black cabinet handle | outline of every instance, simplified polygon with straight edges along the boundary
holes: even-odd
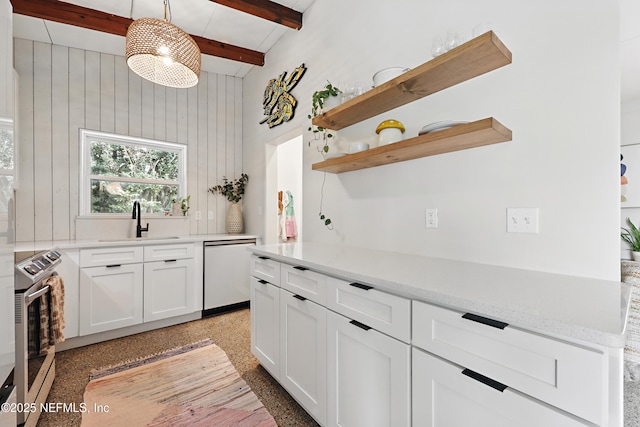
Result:
[[[305,301],[308,299],[300,295],[296,294],[294,294],[293,297],[301,301]]]
[[[115,264],[111,265],[106,265],[107,268],[110,268],[121,267],[121,264]]]
[[[177,259],[172,259],[168,260],[165,260],[165,263],[173,262],[177,262]]]
[[[259,259],[265,260],[269,260],[271,258],[264,256],[258,256]]]
[[[365,290],[369,290],[373,289],[373,286],[363,284],[355,282],[351,283],[349,285],[357,288]]]
[[[351,320],[349,323],[362,329],[366,331],[370,330],[372,328],[368,326],[355,320]]]
[[[294,266],[293,268],[301,271],[306,271],[310,269],[302,266]]]
[[[268,282],[264,280],[259,280],[257,281],[261,284],[268,284]]]
[[[467,376],[484,384],[501,392],[503,392],[508,386],[476,372],[469,369],[463,369],[462,374]]]
[[[469,320],[489,326],[503,330],[509,324],[507,323],[488,318],[469,313],[465,313],[462,318]]]

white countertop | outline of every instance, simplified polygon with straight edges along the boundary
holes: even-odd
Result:
[[[53,248],[66,249],[74,249],[117,246],[130,246],[144,244],[166,244],[192,242],[217,241],[243,239],[254,239],[258,240],[260,236],[241,234],[204,234],[200,235],[196,235],[174,236],[177,238],[168,238],[165,236],[157,236],[137,238],[89,239],[90,240],[57,240],[22,242],[16,242],[14,252],[27,252],[45,250]]]
[[[315,243],[291,243],[275,245],[261,245],[249,248],[252,252],[276,260],[306,267],[319,272],[352,281],[360,281],[395,294],[432,303],[464,312],[470,312],[506,322],[513,326],[561,338],[571,338],[615,348],[623,348],[625,343],[625,327],[630,301],[630,286],[625,283],[496,266],[367,249]]]

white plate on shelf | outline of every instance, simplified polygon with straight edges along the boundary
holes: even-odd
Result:
[[[466,121],[439,121],[441,122],[436,122],[429,124],[425,126],[420,130],[418,135],[421,135],[438,131],[450,128],[458,125],[470,123]]]

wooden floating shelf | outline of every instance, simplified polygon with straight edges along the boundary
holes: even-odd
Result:
[[[496,120],[491,117],[485,119],[422,135],[409,139],[336,158],[326,160],[312,165],[313,170],[335,173],[347,172],[440,154],[504,142],[512,140],[512,132]]]
[[[511,63],[512,55],[509,50],[493,32],[489,31],[369,91],[328,111],[312,120],[314,125],[334,130],[338,130],[437,92]]]

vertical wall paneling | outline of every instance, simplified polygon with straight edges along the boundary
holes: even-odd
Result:
[[[69,197],[70,215],[69,219],[70,227],[70,239],[76,239],[75,219],[79,211],[79,162],[80,158],[79,141],[79,128],[86,128],[85,117],[85,50],[69,48],[69,115],[68,119],[69,125],[69,157],[70,161],[69,168]]]
[[[187,117],[188,125],[187,134],[188,156],[188,189],[187,194],[192,195],[192,199],[196,198],[198,182],[198,174],[195,166],[198,164],[197,158],[198,154],[198,116],[197,112],[198,104],[198,91],[197,86],[186,89],[187,93],[187,105],[188,113]],[[190,216],[190,234],[197,234],[197,225],[195,221],[195,213]]]
[[[65,47],[53,45],[51,50],[52,58],[52,122],[51,126],[52,144],[52,158],[53,210],[52,214],[53,224],[53,240],[66,240],[70,238],[70,194],[69,190],[70,174],[70,163],[77,160],[70,158],[69,135],[69,67],[69,50]]]
[[[154,85],[154,101],[153,99],[154,107],[153,109],[154,113],[154,139],[162,141],[166,141],[166,95],[164,86],[156,85]]]
[[[154,138],[155,130],[155,125],[154,120],[155,116],[154,109],[154,105],[155,85],[146,79],[142,79],[142,116],[142,137],[152,139]]]
[[[128,135],[140,137],[142,136],[142,81],[143,79],[136,74],[128,71],[129,77],[129,94],[128,98],[129,102],[129,130]]]
[[[114,63],[114,82],[115,86],[114,90],[115,120],[115,133],[122,135],[129,135],[129,69],[122,57],[116,57]]]
[[[100,130],[111,133],[115,132],[115,76],[114,55],[100,54]]]
[[[214,131],[218,142],[217,146],[216,165],[217,174],[216,181],[221,184],[224,177],[231,179],[234,178],[229,175],[226,169],[227,143],[225,132],[226,112],[226,81],[225,76],[217,75],[217,109],[218,113],[216,117],[216,125]],[[217,225],[217,232],[225,232],[226,212],[228,204],[223,196],[218,198],[216,217],[220,219]]]
[[[234,156],[235,162],[234,169],[238,176],[243,170],[242,122],[242,116],[243,112],[242,107],[243,94],[242,89],[242,80],[235,77],[231,83],[234,85],[234,106],[233,104],[234,118],[233,122],[234,130],[234,137],[235,145]]]
[[[217,96],[218,89],[217,80],[217,75],[213,74],[208,74],[208,115],[207,119],[208,131],[208,142],[207,171],[207,189],[217,184],[217,166],[216,162],[218,141],[216,136],[216,118],[218,113]],[[223,219],[217,215],[217,206],[220,196],[208,193],[206,198],[207,202],[207,227],[209,233],[214,233],[218,232],[217,225]],[[209,210],[213,213],[213,219],[209,220],[208,215]]]
[[[16,39],[14,44],[15,54],[15,67],[19,77],[18,89],[19,93],[18,112],[19,139],[18,144],[19,153],[18,160],[18,171],[19,175],[16,196],[16,240],[30,241],[35,240],[34,227],[35,204],[34,191],[34,167],[33,126],[34,104],[33,93],[34,89],[33,74],[34,61],[33,54],[33,42],[20,39]]]
[[[222,197],[209,196],[207,189],[221,181],[223,176],[233,179],[241,169],[241,106],[238,102],[241,95],[242,79],[202,72],[200,84],[190,89],[166,88],[152,84],[129,70],[123,57],[15,38],[15,67],[19,77],[18,100],[19,150],[16,233],[17,241],[83,239],[76,227],[76,219],[80,211],[79,206],[80,158],[79,129],[89,129],[187,144],[187,186],[182,195],[191,195],[190,232],[194,234],[224,232],[227,201]],[[210,210],[215,212],[213,221],[208,221],[207,215]],[[195,221],[196,211],[201,212],[201,221]],[[167,221],[166,227],[172,227],[172,221]]]
[[[177,88],[166,88],[166,109],[165,113],[166,127],[166,133],[165,135],[166,141],[173,142],[177,141]]]
[[[196,199],[192,200],[193,208],[200,213],[200,220],[196,220],[198,234],[207,234],[207,215],[206,211],[207,207],[207,166],[208,142],[207,138],[208,130],[207,121],[208,99],[207,95],[208,89],[208,79],[202,78],[197,86],[198,92],[198,107],[197,111],[198,119],[198,137],[197,135],[198,146],[197,163],[198,177]],[[189,214],[196,216],[195,211]]]
[[[101,69],[100,64],[100,53],[89,51],[85,51],[85,123],[88,129],[97,130],[101,130],[100,121],[100,73]]]
[[[52,182],[52,143],[51,136],[52,114],[52,78],[51,45],[39,43],[34,45],[34,129],[34,178],[35,216],[34,231],[36,239],[50,239],[52,235],[52,217],[53,205]]]

